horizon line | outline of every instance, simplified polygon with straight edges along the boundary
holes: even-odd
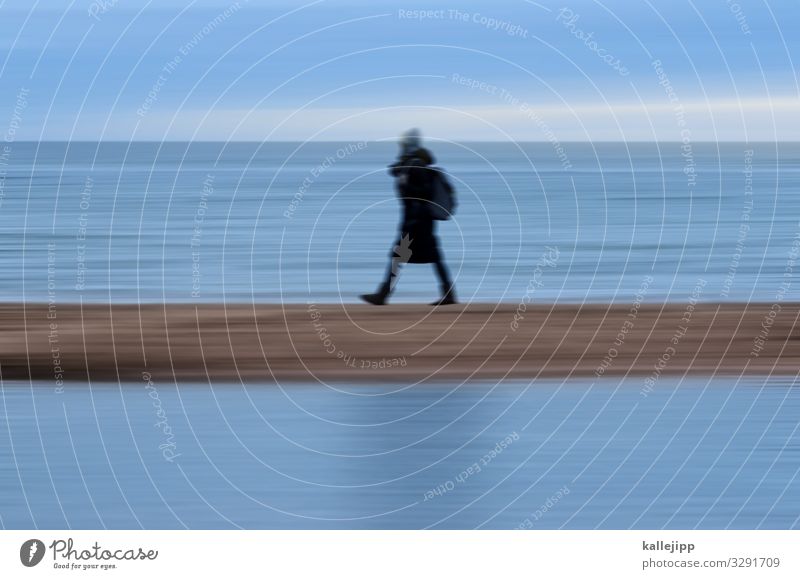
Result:
[[[37,140],[21,139],[4,143],[9,146],[17,144],[68,143],[122,143],[126,144],[139,143],[153,144],[176,143],[240,143],[244,144],[283,143],[347,143],[368,142],[372,143],[397,142],[396,138],[384,139],[325,139],[303,140],[299,139],[263,140],[247,140],[171,139],[161,140],[139,139],[130,140],[110,139],[93,140],[87,139],[49,139]],[[558,141],[562,144],[653,144],[659,143],[684,144],[679,140],[601,140],[570,140]],[[465,139],[446,141],[428,137],[430,141],[443,144],[454,143],[542,144],[553,144],[548,140],[500,140],[478,139]],[[800,139],[796,140],[705,140],[692,140],[692,144],[800,144]]]

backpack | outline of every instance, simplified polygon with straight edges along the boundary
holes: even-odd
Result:
[[[436,167],[430,167],[432,175],[431,188],[431,203],[429,203],[429,213],[434,220],[449,220],[455,212],[457,205],[455,191],[447,178],[443,169]]]

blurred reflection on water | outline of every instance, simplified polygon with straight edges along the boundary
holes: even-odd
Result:
[[[230,527],[399,528],[433,527],[542,528],[782,528],[797,527],[800,510],[800,439],[797,434],[800,392],[789,379],[661,379],[652,394],[641,396],[641,378],[592,382],[586,380],[422,385],[411,388],[302,385],[266,386],[151,384],[68,386],[60,396],[50,384],[4,383],[0,432],[0,516],[4,527],[226,528]]]

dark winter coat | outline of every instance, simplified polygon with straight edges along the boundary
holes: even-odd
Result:
[[[435,163],[432,153],[422,147],[414,152],[401,158],[389,168],[390,174],[395,177],[397,193],[402,205],[402,218],[398,240],[389,255],[393,257],[399,256],[409,263],[432,263],[440,261],[440,256],[438,240],[435,234],[435,222],[429,213],[433,181],[436,172],[428,167]]]

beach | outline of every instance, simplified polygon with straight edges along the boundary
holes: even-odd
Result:
[[[34,379],[54,382],[59,389],[84,380],[141,380],[143,376],[161,380],[231,382],[344,381],[359,383],[553,377],[641,376],[644,392],[656,386],[661,376],[690,374],[707,375],[795,375],[800,367],[800,332],[797,327],[800,303],[688,303],[665,304],[587,305],[468,304],[437,308],[404,304],[377,307],[351,304],[235,305],[147,304],[142,305],[0,304],[0,366],[4,379]]]

